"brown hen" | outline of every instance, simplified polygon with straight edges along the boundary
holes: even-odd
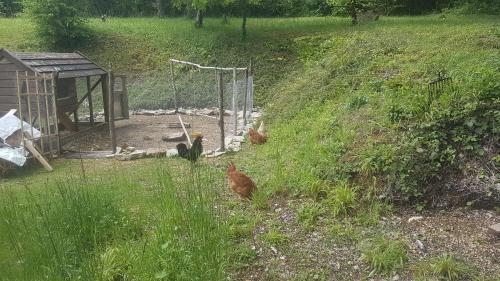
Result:
[[[267,136],[263,135],[256,131],[252,128],[250,128],[248,132],[248,136],[251,143],[254,144],[264,144],[267,140]]]
[[[253,193],[257,188],[255,184],[252,179],[243,173],[236,170],[235,164],[230,164],[227,169],[227,174],[229,186],[233,192],[234,192],[242,199],[247,199],[247,200],[251,199]]]

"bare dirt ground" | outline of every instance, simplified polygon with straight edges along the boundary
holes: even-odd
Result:
[[[157,116],[135,115],[131,115],[129,120],[116,121],[115,126],[116,126],[117,144],[119,146],[124,143],[139,149],[157,148],[168,149],[174,148],[180,141],[165,142],[161,139],[168,134],[183,132],[182,128],[169,128],[169,123],[179,123],[177,115],[163,115]],[[204,141],[203,143],[205,151],[219,149],[220,139],[220,132],[217,118],[206,116],[198,116],[182,115],[183,122],[191,124],[191,128],[187,128],[189,133],[198,132],[204,134]],[[110,144],[109,131],[105,128],[101,128],[76,142],[69,144],[64,147],[66,150],[77,151],[90,151],[111,150]],[[225,128],[225,132],[230,132],[230,125],[226,123]]]
[[[295,198],[277,198],[271,203],[271,207],[261,218],[253,233],[251,248],[255,250],[257,256],[255,260],[244,267],[232,277],[236,280],[352,280],[415,280],[411,269],[422,262],[447,253],[464,261],[482,275],[495,279],[500,277],[500,238],[488,233],[487,226],[500,222],[500,216],[496,212],[487,210],[455,209],[444,211],[431,211],[418,214],[412,211],[396,213],[387,217],[382,217],[376,225],[370,226],[353,225],[355,237],[345,237],[341,239],[331,231],[332,219],[327,217],[321,218],[313,230],[304,230],[297,221],[296,208],[307,199]],[[362,259],[362,243],[377,233],[384,234],[390,239],[395,238],[404,240],[408,247],[408,265],[405,270],[384,276],[369,276],[370,266]],[[271,229],[275,229],[289,237],[283,244],[272,246],[262,240],[263,235]],[[420,240],[425,246],[425,252],[420,251],[415,240]],[[415,216],[423,217],[409,222],[408,219]]]

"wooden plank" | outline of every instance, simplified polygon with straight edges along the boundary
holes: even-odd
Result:
[[[22,60],[31,60],[50,59],[82,59],[82,56],[76,53],[20,53],[12,52],[11,54],[18,58]]]
[[[14,79],[1,79],[1,76],[0,79],[0,88],[16,88],[17,86],[17,82],[14,76]]]
[[[0,72],[0,79],[4,80],[7,79],[11,79],[16,80],[16,73],[15,71],[11,71],[9,72]]]
[[[108,122],[109,115],[108,110],[109,109],[108,102],[109,95],[108,94],[108,90],[109,90],[108,86],[109,82],[108,75],[104,74],[105,75],[101,75],[101,89],[103,101],[103,106],[104,112],[105,122]]]
[[[86,77],[86,81],[88,96],[89,111],[90,119],[90,123],[93,124],[94,122],[93,107],[92,94],[91,81],[90,77]]]
[[[192,143],[188,132],[187,131],[183,121],[180,115],[178,115],[178,118],[184,132],[187,138],[189,146],[190,148],[192,145]]]
[[[15,89],[17,92],[17,80],[6,79],[4,80],[0,80],[0,88],[5,89],[5,88],[10,89]],[[20,79],[22,83],[21,86],[22,93],[26,93],[27,88],[26,87],[27,84],[25,79],[24,78],[25,76],[20,75]],[[29,80],[29,88],[31,93],[34,93],[35,91],[36,86],[36,82],[32,80]],[[44,82],[38,80],[38,85],[40,85]]]
[[[0,96],[15,96],[17,92],[17,88],[13,87],[15,88],[0,88]]]
[[[51,172],[54,170],[43,156],[35,147],[31,140],[24,139],[24,147],[28,149],[33,155],[42,165],[47,171]]]
[[[16,95],[12,95],[10,96],[0,96],[0,105],[4,104],[17,103],[18,98]],[[36,104],[35,99],[36,101],[36,95],[34,94],[29,96],[32,100],[31,99],[31,104]],[[27,98],[23,97],[23,103],[26,103],[26,99]]]
[[[34,67],[45,66],[49,66],[60,65],[58,66],[67,65],[89,64],[91,63],[91,62],[85,59],[58,59],[54,60],[50,59],[47,59],[43,60],[27,60],[26,63],[31,66]]]
[[[64,65],[44,66],[33,66],[34,69],[41,73],[43,73],[55,71],[63,72],[67,71],[88,70],[99,69],[93,64],[77,64],[75,65]]]
[[[59,74],[59,78],[67,78],[84,77],[89,76],[102,75],[107,73],[104,70],[100,69],[94,69],[92,70],[70,71],[60,72]]]
[[[0,104],[0,111],[3,112],[7,112],[13,109],[18,109],[19,106],[18,103],[10,103],[6,104],[6,103],[4,104]]]
[[[25,69],[22,69],[18,66],[14,64],[2,64],[4,65],[0,65],[0,72],[8,72],[15,71],[20,70],[18,71],[22,71]]]

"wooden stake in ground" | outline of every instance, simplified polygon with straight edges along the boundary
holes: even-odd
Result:
[[[189,146],[190,148],[192,145],[192,143],[189,135],[187,131],[183,121],[180,115],[178,115],[178,118],[184,132],[187,138]]]

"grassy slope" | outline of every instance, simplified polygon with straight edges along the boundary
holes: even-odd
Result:
[[[171,94],[171,84],[167,78],[170,57],[208,65],[231,66],[247,66],[252,58],[256,81],[257,98],[262,106],[265,90],[284,77],[289,70],[301,67],[297,59],[298,50],[293,42],[293,38],[304,35],[324,32],[348,26],[348,20],[335,18],[313,19],[304,18],[294,19],[250,19],[248,23],[249,32],[247,41],[241,42],[240,19],[233,19],[226,26],[218,19],[207,19],[203,29],[194,29],[191,21],[183,18],[171,19],[141,18],[113,18],[104,23],[99,20],[90,20],[89,25],[94,32],[93,41],[81,46],[80,51],[84,52],[105,67],[111,66],[117,72],[127,74],[133,82],[130,88],[131,96],[131,107],[161,107]],[[46,49],[36,38],[32,25],[24,19],[0,19],[0,47],[20,51],[27,50],[37,51]]]
[[[220,25],[218,20],[209,20],[205,30],[193,30],[190,22],[180,19],[167,20],[147,19],[113,19],[108,23],[90,22],[99,35],[95,45],[83,50],[105,65],[110,61],[119,69],[135,77],[134,96],[139,97],[155,87],[169,88],[159,77],[145,78],[141,71],[163,70],[168,58],[173,57],[220,64],[244,64],[251,55],[256,59],[259,100],[267,103],[270,138],[268,145],[260,147],[248,147],[238,154],[221,159],[221,163],[232,160],[256,180],[260,188],[252,207],[236,202],[232,199],[224,200],[230,214],[227,221],[231,240],[241,245],[225,253],[232,256],[229,264],[221,263],[220,268],[243,274],[234,274],[235,278],[247,278],[256,269],[271,268],[260,278],[279,281],[285,269],[294,272],[296,280],[310,280],[313,275],[329,281],[334,275],[343,280],[368,278],[368,267],[359,275],[332,272],[330,268],[307,268],[312,264],[300,264],[307,255],[325,255],[325,261],[330,259],[323,247],[310,253],[302,252],[297,242],[310,239],[311,232],[322,235],[334,229],[349,243],[353,260],[358,260],[361,249],[355,245],[361,240],[368,242],[386,231],[379,218],[387,213],[388,206],[374,199],[380,191],[371,188],[383,186],[382,178],[370,177],[378,166],[372,162],[384,157],[387,144],[397,143],[398,127],[387,118],[392,104],[407,109],[417,107],[424,97],[423,85],[436,76],[436,71],[444,70],[453,77],[459,88],[460,101],[471,101],[487,89],[498,87],[499,51],[499,20],[491,18],[447,18],[444,22],[435,16],[414,18],[384,18],[375,24],[350,27],[347,20],[323,19],[280,20],[264,19],[250,21],[251,34],[248,43],[240,43],[237,21],[228,26]],[[118,206],[129,212],[125,217],[134,218],[138,212],[139,220],[153,226],[155,211],[148,210],[149,201],[154,198],[158,183],[149,168],[157,163],[148,160],[115,170],[102,169],[106,163],[86,162],[86,166],[97,167],[90,174],[105,178],[107,173],[118,173],[128,183],[112,190]],[[147,262],[138,262],[141,243],[152,238],[160,247],[165,240],[157,239],[158,231],[151,230],[136,241],[131,239],[94,251],[96,255],[116,249],[124,258],[104,267],[112,278],[122,270],[131,276],[141,276],[144,280],[155,277],[150,273],[189,272],[187,268],[173,270],[164,264],[151,270]],[[41,48],[29,31],[18,38],[13,35],[30,28],[24,20],[16,19],[10,30],[0,23],[0,45],[13,49],[37,50]],[[279,246],[295,268],[284,268],[274,259],[256,258],[254,243]],[[298,219],[297,229],[287,233],[287,224],[269,214],[269,205],[291,210]],[[40,184],[47,176],[40,170],[30,175],[6,181],[7,185],[15,187],[26,184],[40,191]],[[57,174],[63,179],[67,171],[78,173],[78,162],[59,162]],[[497,268],[482,268],[480,262],[467,260],[482,271],[498,276]],[[222,180],[222,170],[218,170],[210,180],[216,188]],[[182,254],[169,253],[164,256],[182,265]],[[395,263],[399,263],[401,245],[397,240]],[[121,253],[130,243],[135,245],[130,253]],[[440,103],[446,109],[449,101],[446,94]],[[168,164],[185,168],[185,163],[175,161]],[[403,275],[407,276],[411,266],[404,264]],[[260,229],[273,230],[263,234],[253,235]],[[186,247],[196,246],[196,241],[187,240]],[[0,252],[0,257],[9,257],[13,252]],[[45,200],[45,192],[40,192],[40,200]],[[250,55],[240,55],[245,48]],[[367,256],[377,256],[370,249]],[[169,210],[166,205],[156,210]],[[275,74],[284,69],[284,76]],[[347,187],[357,187],[354,193]],[[156,252],[147,250],[153,257]]]
[[[302,50],[300,55],[307,67],[303,73],[295,73],[271,90],[272,96],[268,105],[271,138],[269,144],[259,149],[259,154],[264,158],[256,164],[266,163],[269,156],[277,156],[286,175],[285,186],[312,194],[346,180],[366,186],[384,186],[383,177],[375,179],[397,160],[397,151],[401,146],[400,142],[408,123],[430,123],[442,112],[460,110],[470,104],[474,104],[484,95],[497,96],[487,102],[498,109],[499,72],[500,64],[499,54],[500,34],[497,21],[491,18],[479,19],[452,18],[442,21],[435,17],[420,18],[384,19],[375,25],[367,25],[326,35],[301,37],[295,40]],[[440,70],[453,78],[454,91],[443,94],[434,104],[427,116],[419,111],[427,99],[427,83],[435,78]],[[395,108],[413,116],[409,122],[390,120]],[[252,157],[249,163],[256,161]]]

